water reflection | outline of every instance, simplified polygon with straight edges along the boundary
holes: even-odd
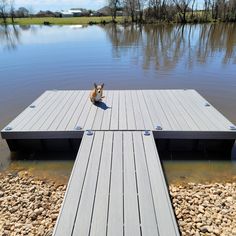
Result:
[[[149,69],[152,65],[158,70],[170,70],[176,67],[180,61],[184,59],[184,63],[186,63],[189,68],[192,68],[195,63],[205,64],[220,52],[221,52],[220,59],[223,64],[226,64],[230,62],[236,63],[236,55],[235,51],[236,43],[236,24],[213,24],[191,25],[131,25],[127,26],[113,25],[107,25],[103,27],[108,37],[111,41],[113,46],[113,53],[115,57],[123,57],[127,52],[132,53],[132,57],[136,60],[142,60],[142,65],[144,69]]]
[[[2,46],[3,44],[3,48],[9,50],[9,51],[14,50],[17,48],[18,44],[20,44],[20,37],[21,31],[20,31],[18,26],[12,25],[0,25],[0,41]]]

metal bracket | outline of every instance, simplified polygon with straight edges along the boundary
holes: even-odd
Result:
[[[81,126],[77,126],[73,129],[78,131],[83,129],[82,128]]]
[[[9,126],[4,129],[7,131],[11,131],[12,129],[13,128]]]
[[[145,130],[144,133],[145,136],[150,136],[150,131],[149,130]]]
[[[205,107],[209,107],[210,105],[207,101],[205,104]]]
[[[157,125],[155,129],[158,130],[162,130],[162,126],[161,125]]]
[[[93,135],[93,134],[92,130],[86,130],[86,134],[90,136]]]
[[[228,127],[230,128],[228,129],[232,130],[236,130],[236,126],[234,125],[232,125]]]
[[[35,108],[37,106],[33,105],[28,106],[31,108]]]

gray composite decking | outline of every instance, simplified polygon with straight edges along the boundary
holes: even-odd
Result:
[[[92,105],[89,99],[89,91],[76,90],[72,91],[64,91],[55,90],[47,91],[36,100],[8,125],[1,132],[3,138],[7,139],[56,138],[60,138],[64,137],[71,138],[81,137],[85,129],[96,130],[150,130],[155,131],[157,126],[162,128],[153,134],[159,138],[198,138],[235,139],[236,132],[230,128],[233,124],[227,119],[202,97],[194,90],[111,90],[105,91],[105,100],[97,106]]]
[[[130,235],[141,236],[155,235],[170,236],[180,235],[179,233],[162,170],[153,135],[146,136],[142,131],[96,131],[91,135],[84,134],[69,182],[62,207],[54,231],[54,236],[76,235],[87,236],[103,236],[107,235],[114,236]]]
[[[96,106],[89,101],[89,91],[78,90],[62,91],[52,90],[44,93],[1,131],[2,138],[7,139],[10,149],[17,150],[22,145],[28,142],[28,147],[37,140],[40,145],[45,141],[51,143],[56,141],[60,143],[58,139],[76,142],[82,139],[58,219],[54,231],[54,236],[92,236],[128,236],[132,235],[143,236],[172,236],[179,235],[178,228],[171,204],[154,138],[163,139],[217,139],[216,145],[220,144],[221,140],[226,140],[229,150],[236,138],[235,126],[194,90],[111,90],[105,91],[105,99]],[[92,130],[92,135],[88,135],[86,130]]]

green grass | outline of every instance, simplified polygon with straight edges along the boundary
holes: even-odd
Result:
[[[89,24],[91,22],[97,24],[99,24],[105,21],[107,23],[111,22],[112,21],[112,17],[110,16],[106,16],[104,17],[74,17],[62,18],[48,17],[44,17],[24,18],[16,18],[15,20],[15,24],[24,25],[41,25],[45,23],[43,22],[49,22],[50,24],[61,25],[77,25],[75,24],[85,25]],[[117,17],[116,20],[118,23],[122,23],[123,21],[123,17]],[[11,24],[11,19],[7,19],[7,23],[10,24]],[[1,21],[0,19],[0,23],[2,23]]]

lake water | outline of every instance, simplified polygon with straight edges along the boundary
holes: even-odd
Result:
[[[0,26],[0,127],[1,129],[44,91],[50,89],[90,89],[94,82],[104,82],[107,89],[182,89],[186,88],[195,89],[208,100],[232,122],[236,123],[236,24],[225,24],[180,25],[173,25],[117,26],[112,25],[83,27],[77,26]],[[0,140],[0,169],[29,169],[40,175],[67,178],[73,165],[73,161],[46,161],[28,157],[36,154],[29,154],[25,156],[26,161],[12,161],[13,157],[10,153],[5,142]],[[185,178],[192,177],[191,173],[197,163],[189,162],[163,162],[170,181],[183,178],[181,173],[185,170]],[[203,171],[209,172],[206,179],[216,178],[214,166],[219,171],[223,171],[230,176],[236,175],[236,169],[233,162],[211,162],[209,167],[209,162],[198,162],[199,177]]]

